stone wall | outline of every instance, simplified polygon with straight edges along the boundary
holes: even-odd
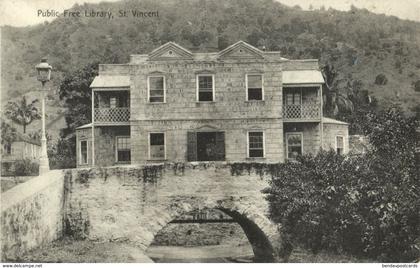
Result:
[[[8,191],[1,194],[1,255],[2,261],[13,260],[18,260],[20,256],[31,249],[44,245],[60,237],[62,233],[63,221],[64,177],[62,171],[51,171],[44,175],[37,177],[19,185]]]
[[[261,190],[268,187],[269,175],[265,175],[252,169],[249,174],[235,175],[231,165],[223,163],[198,163],[153,165],[139,167],[125,167],[103,168],[67,171],[68,198],[65,215],[66,233],[77,238],[88,238],[93,240],[126,241],[135,245],[145,250],[152,242],[156,234],[170,222],[181,215],[197,210],[214,208],[219,209],[237,221],[247,235],[258,259],[262,261],[273,261],[279,254],[281,250],[281,243],[278,227],[268,219],[268,204]]]
[[[235,223],[171,223],[164,227],[155,237],[151,245],[160,246],[197,246],[218,245],[222,244],[235,246],[247,244],[249,243],[247,238],[239,224]]]

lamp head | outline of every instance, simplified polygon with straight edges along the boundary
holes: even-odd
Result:
[[[42,82],[43,83],[44,83],[50,80],[51,73],[52,67],[47,63],[47,59],[45,58],[44,57],[38,65],[36,65],[37,75],[37,80]]]

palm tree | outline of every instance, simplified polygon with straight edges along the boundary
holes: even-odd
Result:
[[[332,64],[327,64],[322,68],[322,72],[325,82],[323,87],[324,103],[325,114],[337,116],[340,111],[354,111],[354,105],[350,98],[349,98],[348,94],[344,94],[340,92],[339,88],[339,84],[343,81],[338,79],[338,73]]]
[[[26,133],[26,126],[36,120],[40,119],[41,117],[35,105],[38,101],[38,99],[33,100],[32,102],[28,103],[26,98],[24,95],[21,100],[17,102],[10,102],[6,105],[5,114],[9,119],[18,124],[23,126],[23,133]]]

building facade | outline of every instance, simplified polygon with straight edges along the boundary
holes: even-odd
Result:
[[[8,176],[9,175],[14,175],[15,170],[14,165],[16,161],[23,160],[29,160],[34,162],[38,162],[40,157],[41,149],[41,145],[39,141],[35,140],[24,134],[16,132],[16,136],[13,142],[3,144],[1,150],[1,163],[2,175]]]
[[[333,149],[340,153],[346,153],[348,149],[348,123],[322,117],[322,85],[324,81],[318,65],[318,60],[289,60],[281,57],[279,52],[262,51],[244,42],[240,41],[219,52],[211,53],[194,53],[172,42],[167,43],[145,55],[132,55],[128,64],[109,64],[99,65],[99,74],[92,83],[92,123],[77,128],[77,163],[79,167],[92,165],[105,166],[117,164],[140,164],[167,161],[177,162],[196,161],[221,161],[236,162],[257,161],[274,163],[296,158],[297,155],[318,152],[320,148]]]

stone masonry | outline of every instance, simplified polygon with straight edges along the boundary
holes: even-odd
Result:
[[[126,241],[146,250],[160,230],[173,220],[183,215],[196,210],[213,209],[218,209],[235,219],[242,228],[251,244],[257,261],[270,261],[281,260],[282,252],[281,238],[279,232],[279,227],[268,219],[268,204],[261,190],[267,187],[269,176],[254,170],[241,175],[232,175],[232,165],[219,162],[203,163],[177,163],[139,167],[124,167],[69,170],[66,175],[67,200],[65,207],[66,233],[77,238],[85,238],[101,241]]]

